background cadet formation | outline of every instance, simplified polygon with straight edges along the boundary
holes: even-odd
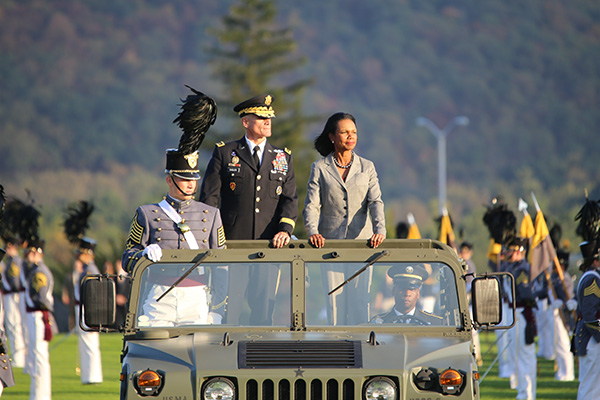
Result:
[[[108,260],[106,271],[122,282],[135,263],[144,256],[156,262],[162,258],[162,249],[194,249],[225,248],[226,239],[267,239],[276,249],[290,243],[296,222],[298,200],[291,150],[278,148],[268,143],[275,115],[273,95],[260,95],[239,103],[234,109],[240,118],[244,136],[236,141],[216,144],[200,188],[200,201],[193,200],[199,188],[200,166],[198,150],[208,129],[216,120],[217,106],[210,97],[190,87],[193,93],[181,103],[181,111],[174,121],[183,131],[178,148],[166,150],[166,182],[169,190],[161,202],[137,207],[121,261],[125,269],[116,269]],[[525,209],[521,227],[517,230],[516,217],[501,198],[494,198],[482,220],[490,231],[489,268],[493,271],[509,271],[515,277],[515,299],[505,290],[504,307],[516,307],[516,326],[498,336],[500,375],[510,380],[511,387],[517,390],[516,399],[536,399],[536,357],[556,359],[556,380],[575,380],[573,352],[580,357],[580,398],[586,398],[598,376],[600,330],[598,323],[600,308],[600,276],[597,272],[600,219],[599,203],[588,199],[576,218],[579,222],[577,233],[582,237],[580,269],[584,272],[577,286],[569,272],[569,251],[554,228],[552,238],[538,204],[535,227]],[[30,198],[27,204],[13,197],[5,202],[3,197],[2,237],[6,254],[2,262],[4,324],[8,340],[1,334],[1,358],[10,350],[11,360],[0,374],[4,388],[13,385],[11,365],[31,375],[30,399],[51,398],[48,344],[57,328],[53,316],[53,274],[43,261],[44,241],[38,235],[39,212]],[[355,154],[353,150],[360,135],[355,119],[349,114],[339,112],[330,118],[315,146],[324,158],[313,164],[305,205],[304,220],[311,244],[321,248],[329,238],[364,240],[375,248],[385,239],[385,217],[375,165]],[[153,300],[143,306],[148,324],[190,319],[202,323],[221,323],[227,303],[229,317],[235,318],[237,301],[225,296],[235,283],[229,282],[226,270],[214,271],[216,292],[207,300],[205,309],[186,312],[186,296],[197,296],[207,279],[202,273],[189,276],[189,284],[176,288],[160,306]],[[84,235],[93,206],[83,201],[68,210],[64,225],[66,235],[75,246],[73,269],[63,287],[63,302],[75,310],[79,301],[79,287],[84,275],[99,273],[94,261],[96,241]],[[400,322],[415,316],[429,324],[437,324],[436,315],[422,311],[417,301],[431,276],[425,267],[415,266],[409,271],[387,271],[395,299],[394,311],[375,316],[373,323]],[[270,276],[252,276],[252,269],[236,290],[248,297],[252,311],[251,323],[270,324],[277,272],[275,266]],[[81,332],[75,311],[73,329],[78,333],[82,384],[97,384],[103,380],[97,335]],[[440,240],[453,246],[455,237],[446,212],[440,219]],[[468,274],[477,271],[471,259],[473,246],[465,241],[456,252],[464,259]],[[397,237],[420,238],[414,218],[408,224],[400,222]],[[330,207],[332,188],[336,188],[338,206]],[[173,282],[156,282],[161,292]],[[329,319],[342,321],[345,317],[329,312]],[[253,298],[267,299],[267,304],[251,302]],[[121,306],[126,295],[126,285],[122,285]],[[248,280],[262,283],[246,288]],[[568,341],[574,332],[573,344]]]

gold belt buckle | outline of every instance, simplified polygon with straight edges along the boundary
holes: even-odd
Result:
[[[178,223],[177,225],[178,227],[181,231],[184,234],[190,231],[190,226],[184,223]]]

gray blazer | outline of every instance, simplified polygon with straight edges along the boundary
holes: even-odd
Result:
[[[303,213],[305,227],[308,235],[321,234],[326,239],[369,239],[374,233],[386,235],[384,208],[377,174],[374,163],[355,154],[354,161],[350,168],[345,183],[341,177],[333,161],[333,153],[313,163],[308,183],[307,191]]]

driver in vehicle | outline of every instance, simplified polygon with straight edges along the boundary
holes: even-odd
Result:
[[[424,311],[418,308],[417,304],[420,297],[420,290],[424,281],[428,278],[429,275],[425,267],[419,264],[412,265],[395,265],[389,268],[387,272],[388,276],[393,279],[393,291],[395,300],[395,304],[391,311],[375,316],[370,323],[378,324],[401,323],[405,324],[428,325],[442,325],[442,318]]]

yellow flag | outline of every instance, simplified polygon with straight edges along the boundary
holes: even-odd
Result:
[[[455,247],[455,237],[449,215],[446,211],[442,217],[440,228],[440,233],[439,240],[444,243],[452,247]]]
[[[535,233],[531,239],[530,244],[530,249],[528,257],[531,266],[530,275],[530,280],[533,281],[536,277],[547,269],[551,269],[554,258],[556,258],[556,253],[550,237],[548,228],[544,217],[541,210],[537,212],[535,220]]]
[[[409,230],[407,235],[407,239],[421,239],[421,235],[419,229],[417,225],[414,217],[412,213],[408,213]]]
[[[535,232],[535,228],[530,215],[529,213],[525,214],[521,223],[519,236],[524,237],[522,238],[530,239],[534,236]]]

